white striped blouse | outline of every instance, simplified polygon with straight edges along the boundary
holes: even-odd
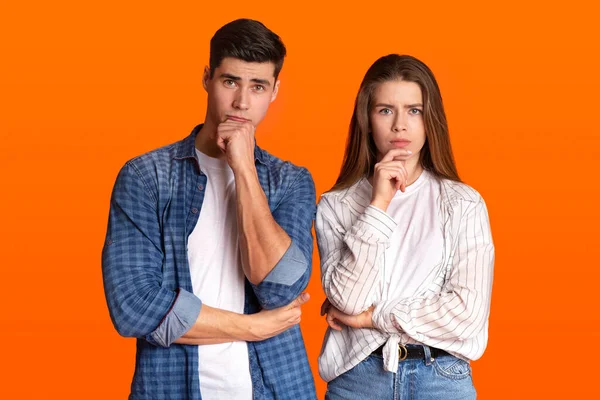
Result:
[[[402,266],[388,264],[399,259],[385,256],[392,238],[402,238],[397,231],[408,232],[404,223],[399,226],[395,218],[370,204],[372,186],[364,178],[348,189],[323,194],[318,206],[315,226],[321,262],[321,278],[325,294],[333,305],[344,313],[357,315],[374,304],[373,321],[375,329],[357,329],[346,327],[341,331],[327,330],[319,361],[319,374],[325,381],[329,381],[352,368],[383,344],[384,366],[386,370],[395,372],[398,364],[398,344],[424,344],[442,349],[462,359],[475,360],[482,356],[487,343],[489,310],[493,275],[494,251],[486,206],[480,194],[467,185],[447,180],[436,180],[429,172],[424,172],[434,183],[429,193],[436,199],[418,199],[428,209],[438,209],[434,220],[442,234],[436,249],[420,250],[439,254],[438,263],[424,262],[426,270],[416,274],[418,282],[402,282]],[[419,251],[419,240],[413,240],[411,250]],[[391,269],[401,270],[390,274]]]

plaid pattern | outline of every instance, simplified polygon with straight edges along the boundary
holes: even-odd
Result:
[[[177,337],[157,339],[158,327],[166,323],[168,314],[195,307],[188,299],[194,299],[187,255],[187,239],[198,220],[203,200],[206,177],[199,169],[194,150],[195,137],[202,126],[198,125],[184,140],[148,153],[127,162],[118,175],[112,194],[107,234],[102,256],[102,265],[105,293],[111,318],[118,332],[125,337],[137,337],[136,366],[129,399],[201,399],[198,372],[198,346],[170,344]],[[300,294],[310,278],[313,243],[311,229],[316,210],[314,184],[309,172],[277,158],[256,146],[255,154],[258,176],[274,218],[292,239],[292,245],[286,254],[262,283],[253,286],[246,280],[245,313],[256,313],[262,308],[274,308],[287,304]],[[316,399],[314,382],[299,326],[294,326],[281,334],[265,341],[248,343],[250,366],[255,399]],[[190,326],[197,316],[197,312],[173,318]],[[178,306],[186,301],[186,307]]]

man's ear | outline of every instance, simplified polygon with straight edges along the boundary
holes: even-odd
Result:
[[[269,101],[273,102],[276,98],[279,90],[280,83],[280,80],[277,80],[275,83],[273,93],[272,91],[271,100]]]
[[[205,65],[202,79],[202,83],[205,90],[208,90],[208,82],[210,79],[210,69],[207,65],[206,67]]]

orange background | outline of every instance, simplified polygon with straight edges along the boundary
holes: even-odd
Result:
[[[346,2],[308,1],[285,7],[282,2],[197,1],[164,6],[110,0],[101,2],[4,2],[0,6],[0,172],[2,180],[0,245],[2,317],[0,321],[0,399],[125,399],[134,369],[135,340],[120,338],[111,325],[103,294],[100,263],[111,191],[117,172],[127,159],[182,138],[204,117],[206,97],[201,85],[201,69],[208,61],[209,38],[222,24],[239,17],[258,18],[282,37],[290,52],[283,69],[281,92],[257,134],[259,144],[277,155],[311,169],[319,194],[332,185],[340,166],[352,105],[362,76],[376,57],[393,52],[414,55],[427,63],[436,74],[443,94],[459,171],[464,180],[482,193],[488,205],[497,252],[489,346],[482,359],[473,363],[475,383],[481,399],[590,398],[596,394],[600,316],[597,307],[600,258],[597,165],[600,148],[598,98],[600,92],[598,10],[578,0],[555,3],[510,0],[484,5],[479,2],[363,2],[354,6]],[[317,315],[322,298],[316,252],[309,290],[313,299],[305,306],[302,326],[321,399],[326,385],[318,378],[316,363],[326,323]]]

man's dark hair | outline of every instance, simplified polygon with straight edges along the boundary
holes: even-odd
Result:
[[[247,19],[238,19],[227,24],[222,27],[215,33],[210,42],[210,58],[209,62],[211,79],[213,76],[215,69],[219,67],[224,58],[229,57],[240,59],[247,62],[273,62],[275,65],[274,76],[276,81],[281,70],[286,53],[286,49],[279,36],[267,28],[265,25],[258,21]]]

